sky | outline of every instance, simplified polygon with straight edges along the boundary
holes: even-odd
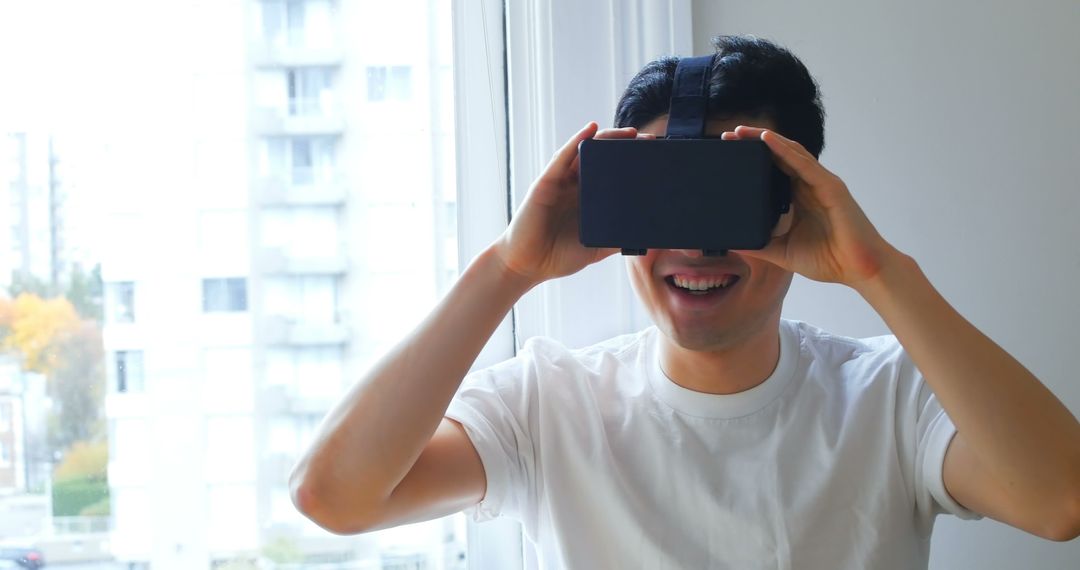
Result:
[[[137,171],[147,154],[169,142],[168,130],[184,123],[184,111],[190,108],[190,94],[171,87],[182,84],[192,65],[193,40],[197,39],[190,21],[197,2],[170,2],[163,0],[0,0],[0,97],[0,133],[25,132],[52,137],[59,162],[58,171],[65,198],[65,229],[68,241],[78,245],[80,261],[91,262],[99,258],[100,221],[108,198],[104,193],[128,184],[110,183],[119,177],[136,178],[146,175]]]

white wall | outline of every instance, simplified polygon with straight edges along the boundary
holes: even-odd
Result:
[[[1080,383],[1073,360],[1080,336],[1074,330],[1080,314],[1076,283],[1080,281],[1080,184],[1076,169],[1080,158],[1080,33],[1080,4],[1072,0],[1032,2],[916,1],[886,3],[828,0],[814,2],[695,0],[692,9],[695,53],[710,53],[709,39],[716,34],[749,33],[777,41],[801,57],[822,87],[827,114],[824,164],[845,179],[852,192],[885,237],[917,260],[936,286],[958,310],[1034,372],[1073,412],[1080,416]],[[931,569],[1080,568],[1080,539],[1064,545],[1045,541],[993,521],[964,523],[952,517],[941,517],[934,536]],[[797,279],[787,299],[784,316],[812,322],[838,333],[859,336],[888,332],[881,320],[852,291]]]

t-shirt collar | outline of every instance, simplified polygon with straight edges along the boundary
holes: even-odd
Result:
[[[661,332],[655,328],[649,367],[649,381],[656,396],[673,409],[689,415],[717,419],[732,419],[748,415],[760,410],[777,398],[788,384],[794,372],[799,351],[799,334],[795,323],[781,319],[780,326],[780,354],[777,365],[772,374],[763,383],[744,391],[727,395],[710,394],[687,389],[673,382],[661,369],[659,355],[660,347],[659,336]]]

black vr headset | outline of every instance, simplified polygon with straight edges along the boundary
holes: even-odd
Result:
[[[709,86],[714,55],[680,59],[674,75],[666,139],[587,139],[579,145],[579,172],[580,242],[587,247],[621,248],[623,255],[644,255],[648,249],[699,249],[706,255],[724,255],[730,249],[761,249],[767,245],[779,217],[789,210],[791,198],[790,179],[776,167],[770,149],[760,140],[729,141],[705,137]]]

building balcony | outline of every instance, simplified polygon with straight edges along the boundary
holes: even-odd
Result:
[[[339,135],[345,132],[346,125],[343,111],[340,105],[323,98],[291,99],[284,108],[274,107],[261,107],[254,110],[252,116],[252,128],[258,134],[266,136],[300,136]]]
[[[284,316],[271,316],[262,319],[257,333],[260,341],[264,344],[271,345],[307,346],[318,345],[338,345],[347,343],[350,335],[348,327],[340,323],[334,322],[312,322]]]
[[[322,415],[329,411],[335,403],[335,398],[299,395],[293,388],[286,386],[276,385],[266,387],[262,392],[263,413],[271,415]],[[268,455],[263,465],[271,476],[282,472],[286,480],[295,462],[295,458],[280,453]]]
[[[311,168],[294,168],[289,172],[258,177],[254,183],[254,193],[259,204],[266,206],[342,206],[347,202],[348,186],[344,176],[320,176]]]
[[[256,68],[271,69],[275,68],[316,67],[341,66],[345,58],[344,49],[338,45],[314,46],[299,44],[290,44],[283,41],[275,42],[265,41],[253,44],[250,48],[250,55],[252,63]]]
[[[280,248],[264,248],[258,252],[257,267],[263,274],[272,275],[338,275],[346,273],[348,268],[348,261],[345,255],[341,253],[331,252],[322,256],[300,256],[292,255]]]
[[[265,478],[274,481],[287,481],[296,463],[297,458],[288,454],[282,453],[271,453],[263,459],[263,474]],[[267,390],[269,399],[273,401],[268,402],[271,406],[275,405],[288,407],[287,397],[283,397],[269,393],[281,391],[275,389],[283,387],[276,386]]]

